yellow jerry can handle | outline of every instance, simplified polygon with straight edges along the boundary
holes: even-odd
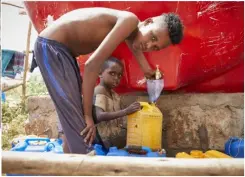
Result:
[[[140,102],[141,108],[141,110],[145,110],[145,111],[153,109],[152,108],[152,106],[155,106],[154,102],[153,104],[149,104],[148,102]]]

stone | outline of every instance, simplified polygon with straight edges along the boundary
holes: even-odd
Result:
[[[42,135],[46,135],[50,138],[57,138],[58,136],[58,126],[57,128],[58,117],[53,103],[50,97],[48,96],[32,96],[27,99],[27,109],[29,114],[28,121],[25,126],[25,130],[27,135],[32,134],[39,136]]]

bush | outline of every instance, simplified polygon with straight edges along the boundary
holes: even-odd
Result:
[[[9,150],[11,147],[11,142],[13,139],[13,138],[17,137],[22,134],[22,135],[25,134],[24,124],[28,117],[28,116],[27,112],[23,112],[22,109],[22,105],[20,104],[15,105],[10,107],[9,102],[5,102],[7,103],[2,104],[2,121],[3,125],[2,130],[2,149],[5,150]]]
[[[11,143],[13,139],[20,136],[21,135],[25,135],[25,122],[28,118],[28,113],[24,108],[23,110],[23,106],[21,103],[22,89],[21,85],[20,87],[10,90],[6,92],[6,102],[2,104],[2,136],[2,149],[5,150],[9,150],[11,147]],[[26,93],[28,94],[25,96],[47,95],[48,93],[46,86],[40,74],[38,75],[33,75],[27,83],[27,88]]]

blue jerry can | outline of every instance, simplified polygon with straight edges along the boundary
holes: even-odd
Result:
[[[107,155],[106,154],[106,150],[101,146],[103,145],[97,144],[96,143],[93,147],[96,153],[96,155],[103,156]]]
[[[38,152],[51,153],[55,153],[59,154],[63,153],[62,142],[60,139],[58,139],[54,141],[50,141],[50,139],[48,138],[44,138],[35,137],[31,138],[28,138],[23,141],[20,141],[15,145],[12,144],[13,148],[10,151],[30,152]],[[27,176],[29,175],[19,174],[5,174],[8,176]]]
[[[23,141],[21,141],[11,149],[11,151],[15,151],[30,152],[48,152],[59,153],[63,153],[63,149],[60,143],[63,142],[58,140],[54,141],[50,141],[50,139],[48,138],[42,138],[36,137],[34,138],[28,138]]]
[[[244,139],[242,138],[235,137],[231,137],[225,144],[225,152],[226,154],[235,158],[244,158]]]
[[[109,149],[109,153],[108,151],[107,156],[129,156],[129,153],[127,151],[120,149],[119,149],[116,147],[110,147]]]
[[[129,153],[127,150],[127,146],[125,149],[119,149],[116,147],[112,147],[110,148],[108,153],[107,156],[123,156],[140,157],[166,157],[166,153],[165,150],[164,150],[157,152],[152,152],[150,148],[146,147],[143,146],[141,150],[147,152],[144,154]]]

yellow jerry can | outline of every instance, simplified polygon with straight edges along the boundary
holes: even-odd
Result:
[[[127,146],[145,146],[150,148],[153,150],[158,150],[162,149],[162,126],[163,116],[160,110],[156,106],[155,104],[150,104],[146,102],[140,102],[141,106],[142,109],[132,114],[127,117]]]
[[[194,157],[185,152],[180,152],[176,154],[176,158],[194,158]]]
[[[223,153],[216,150],[210,150],[208,152],[207,150],[204,154],[206,159],[207,158],[232,158],[232,157]]]

